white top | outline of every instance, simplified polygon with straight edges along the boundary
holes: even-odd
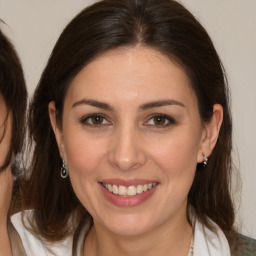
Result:
[[[53,244],[45,244],[37,238],[23,226],[21,213],[17,213],[11,217],[11,221],[13,225],[18,233],[20,237],[27,256],[71,256],[72,254],[72,244],[73,240],[71,236],[67,237],[66,239],[61,242],[56,242]],[[25,216],[29,216],[32,212],[27,210]]]
[[[72,248],[73,238],[71,235],[61,242],[49,243],[45,244],[43,243],[26,229],[23,226],[21,217],[21,213],[17,213],[11,217],[11,221],[19,235],[23,244],[27,256],[72,256]],[[194,237],[193,256],[231,256],[229,247],[228,242],[224,234],[218,226],[214,223],[213,223],[216,227],[216,233],[215,233],[204,226],[198,221],[196,221],[195,226],[194,233]],[[83,244],[84,236],[88,228],[85,228],[82,233],[83,234],[80,238],[78,242],[78,251],[82,252],[81,251]],[[25,215],[29,216],[31,213],[31,209],[30,211],[26,211]],[[83,256],[78,254],[77,256]]]

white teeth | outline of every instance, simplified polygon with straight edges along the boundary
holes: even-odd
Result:
[[[133,196],[136,195],[136,190],[135,186],[129,186],[127,191],[127,195],[129,196]]]
[[[113,185],[112,187],[112,191],[114,194],[118,194],[119,190],[118,192],[118,188],[117,185]]]
[[[127,192],[126,189],[126,187],[124,186],[119,186],[118,193],[120,196],[125,196]]]
[[[115,184],[111,185],[111,184],[102,183],[102,184],[108,191],[120,196],[135,196],[136,194],[140,194],[149,190],[156,186],[157,183],[155,182],[153,183],[151,183],[142,185],[132,186],[126,187],[122,185],[119,186]]]
[[[108,183],[106,188],[111,192],[112,192],[112,186],[109,184]]]
[[[137,194],[141,194],[143,191],[143,186],[142,185],[138,185],[137,188],[137,192],[136,190]]]

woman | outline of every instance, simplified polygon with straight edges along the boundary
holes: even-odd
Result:
[[[8,213],[12,192],[13,181],[12,174],[17,177],[17,168],[14,163],[16,157],[21,151],[23,143],[25,128],[24,130],[27,93],[21,64],[13,46],[6,37],[0,30],[0,210],[0,246],[1,250],[0,255],[10,255],[10,245],[7,231]],[[10,223],[8,224],[10,233],[12,233],[12,227]]]
[[[32,140],[35,144],[32,162],[23,193],[23,209],[29,209],[13,216],[12,221],[23,242],[24,252],[28,255],[164,255],[245,255],[245,249],[253,255],[254,242],[238,235],[234,230],[234,211],[230,193],[232,132],[228,90],[222,65],[208,34],[193,16],[178,2],[167,0],[106,0],[95,4],[79,13],[64,30],[56,44],[36,90],[30,108],[29,128]]]

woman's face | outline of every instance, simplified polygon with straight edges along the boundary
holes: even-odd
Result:
[[[8,116],[7,107],[5,101],[1,93],[0,94],[0,167],[4,164],[7,156],[7,154],[9,151],[10,144],[11,138],[11,117],[10,113]]]
[[[12,131],[11,126],[11,116],[10,112],[7,117],[7,107],[5,103],[4,99],[1,93],[0,94],[0,168],[5,164],[6,158],[10,148],[11,136]],[[6,221],[8,211],[12,193],[12,185],[13,183],[12,176],[10,168],[6,168],[5,170],[1,170],[0,173],[0,222],[4,220]]]
[[[131,235],[141,234],[168,223],[173,223],[181,217],[186,219],[187,196],[193,181],[197,163],[202,162],[206,138],[206,133],[200,119],[196,97],[182,68],[157,51],[141,47],[112,50],[98,57],[85,67],[81,71],[72,82],[68,90],[64,104],[62,130],[57,128],[54,118],[55,113],[54,103],[50,103],[49,110],[62,158],[68,163],[69,172],[72,185],[78,198],[91,215],[96,223],[116,234]]]

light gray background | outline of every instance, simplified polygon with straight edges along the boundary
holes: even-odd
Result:
[[[190,9],[206,28],[212,38],[224,64],[228,75],[232,97],[232,109],[234,125],[234,143],[235,147],[234,156],[235,162],[241,173],[242,181],[242,188],[241,203],[237,198],[236,202],[238,211],[236,224],[243,233],[256,238],[256,112],[256,18],[256,0],[182,0],[181,2]],[[4,30],[13,41],[18,51],[24,67],[25,74],[27,85],[31,95],[38,81],[49,55],[58,36],[68,21],[72,18],[83,8],[94,1],[89,0],[0,0],[0,17],[10,26]]]

